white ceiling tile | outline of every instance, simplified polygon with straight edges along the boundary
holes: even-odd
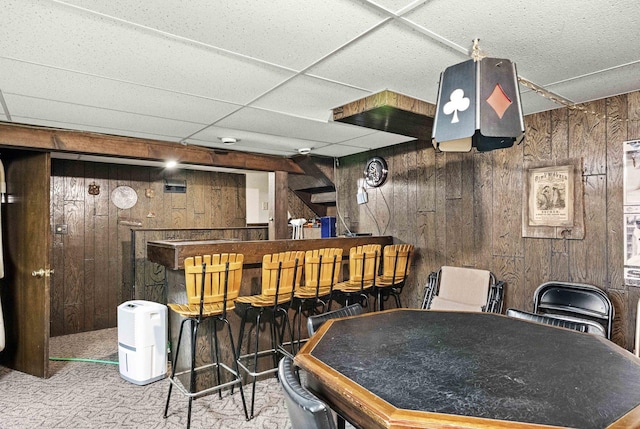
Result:
[[[465,59],[458,53],[444,46],[432,43],[423,35],[398,23],[393,22],[380,28],[309,70],[309,74],[335,80],[366,89],[374,93],[386,89],[434,103],[437,97],[439,74],[448,66],[460,62]]]
[[[170,136],[176,138],[184,137],[201,129],[204,125],[191,122],[177,121],[135,114],[114,111],[35,98],[4,94],[10,108],[10,112],[15,122],[28,122],[42,120],[67,124],[72,124],[72,129],[84,129],[84,127],[99,127],[112,134],[128,135],[132,132],[145,133],[161,136]]]
[[[211,48],[166,36],[97,15],[87,13],[55,3],[38,3],[10,0],[0,19],[0,55],[22,60],[150,86],[235,103],[245,104],[294,74],[293,73],[221,52]],[[26,51],[22,46],[31,46]]]
[[[59,101],[105,109],[170,119],[197,122],[206,124],[214,122],[239,108],[240,106],[199,97],[107,79],[0,58],[0,80],[3,86],[7,85],[14,94]]]
[[[299,118],[263,110],[251,108],[244,108],[239,111],[216,123],[216,126],[254,132],[260,132],[276,136],[281,136],[299,139],[304,139],[328,143],[334,143],[354,138],[369,133],[370,130],[360,127],[336,123],[330,123]]]
[[[640,61],[624,67],[617,68],[603,72],[585,76],[557,84],[549,85],[547,89],[579,103],[600,99],[608,96],[627,93],[634,91],[640,90]],[[585,92],[584,88],[591,88],[589,92]]]
[[[406,17],[445,38],[471,50],[473,38],[480,38],[480,48],[487,56],[509,59],[517,64],[519,74],[541,85],[549,84],[574,76],[592,72],[638,59],[637,39],[640,22],[640,11],[635,0],[588,2],[580,0],[567,0],[560,2],[549,0],[541,0],[534,2],[527,0],[472,2],[464,0],[451,0],[444,2],[427,2]]]
[[[521,99],[523,110],[524,115],[550,110],[562,107],[564,107],[532,91],[523,91],[521,94]]]
[[[366,135],[343,142],[346,145],[363,148],[369,150],[377,149],[405,142],[416,140],[414,137],[405,136],[381,131],[375,131]]]
[[[332,119],[332,109],[372,94],[369,92],[332,82],[304,75],[299,75],[255,102],[252,106],[317,120],[326,121]]]
[[[274,0],[266,2],[257,2],[253,0],[220,1],[202,0],[190,0],[187,4],[170,0],[160,0],[145,4],[133,4],[128,0],[113,0],[108,2],[97,0],[70,0],[69,3],[132,22],[262,60],[300,70],[352,39],[385,17],[374,9],[360,3],[344,0],[307,1],[301,4],[299,0]]]
[[[261,133],[256,133],[248,131],[214,126],[210,126],[195,134],[186,141],[190,144],[195,144],[210,147],[224,148],[238,150],[245,150],[250,152],[267,153],[271,154],[275,152],[283,156],[289,156],[298,154],[298,149],[307,147],[313,149],[327,145],[325,143],[308,140]],[[233,146],[227,146],[222,143],[220,137],[232,137],[238,140]]]
[[[355,146],[351,146],[344,144],[333,144],[314,151],[312,155],[331,157],[337,158],[351,155],[363,152],[363,148]]]

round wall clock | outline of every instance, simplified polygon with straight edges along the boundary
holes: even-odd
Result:
[[[137,195],[136,191],[132,188],[128,186],[118,186],[112,191],[111,195],[111,199],[115,206],[121,209],[128,209],[132,207],[136,204],[137,200]]]
[[[381,157],[376,156],[371,158],[367,161],[364,173],[365,180],[368,186],[374,187],[378,187],[382,185],[385,181],[387,177],[388,173],[388,169],[386,161]]]

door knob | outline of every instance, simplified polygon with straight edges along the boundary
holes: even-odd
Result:
[[[46,277],[50,277],[54,272],[54,270],[52,269],[41,269],[32,272],[32,276],[39,278]]]

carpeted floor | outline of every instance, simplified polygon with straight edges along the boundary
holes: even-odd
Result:
[[[101,363],[70,361],[50,361],[51,378],[42,379],[0,367],[0,429],[50,428],[186,428],[187,398],[177,393],[172,395],[168,418],[164,419],[163,414],[168,386],[166,379],[143,386],[139,386],[121,379],[117,365]],[[192,428],[234,429],[238,428],[285,429],[290,427],[281,388],[274,377],[258,382],[256,397],[255,416],[250,422],[245,421],[238,389],[231,395],[225,391],[221,400],[215,394],[195,400],[192,415]],[[50,356],[61,358],[81,358],[111,361],[117,361],[117,328],[51,338]],[[250,389],[245,388],[245,396],[250,399]]]

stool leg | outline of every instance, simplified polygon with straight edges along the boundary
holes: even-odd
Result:
[[[217,383],[222,384],[220,369],[220,357],[219,359],[220,354],[218,341],[217,330],[217,323],[218,319],[214,318],[212,323],[213,327],[213,341],[215,361],[216,365],[216,369]],[[218,389],[219,399],[222,399],[222,389]]]
[[[301,300],[299,304],[295,314],[294,315],[294,320],[293,325],[296,326],[296,316],[297,318],[297,339],[295,351],[297,352],[300,348],[301,340],[301,325],[302,325],[301,321],[303,313],[303,304],[306,300]]]
[[[271,347],[274,351],[272,355],[273,363],[276,368],[278,363],[277,359],[277,355],[278,345],[281,345],[282,343],[281,339],[283,335],[278,331],[277,320],[276,316],[277,312],[272,310],[272,315],[273,319],[270,326],[270,333]]]
[[[240,325],[239,338],[236,355],[238,356],[238,359],[241,355],[241,350],[245,327],[247,317],[248,309],[245,309],[245,311],[243,311]]]
[[[288,313],[286,309],[279,307],[276,311],[282,313],[283,320],[282,324],[283,324],[279,339],[279,345],[283,346],[284,342],[284,338],[285,328],[288,328],[289,333],[291,341],[291,354],[294,355],[295,353],[293,339],[293,332],[291,324],[289,320]],[[274,356],[275,364],[276,368],[278,364],[277,353],[275,353]],[[274,320],[275,323],[275,317]]]
[[[173,358],[171,375],[170,378],[173,379],[175,378],[176,368],[183,332],[184,324],[190,319],[184,319],[181,324],[177,343]],[[167,418],[168,409],[172,390],[173,385],[170,381],[168,392],[167,399],[164,412],[164,418]]]
[[[244,414],[247,421],[250,419],[248,414],[246,402],[243,389],[242,380],[238,363],[238,355],[235,348],[231,326],[228,320],[226,318],[221,320],[227,325],[229,338],[234,360],[234,368],[236,372],[237,376],[237,380],[239,381],[239,388],[242,401]]]
[[[190,387],[189,392],[191,393],[195,392],[196,388],[195,377],[196,346],[198,326],[199,326],[199,321],[192,320],[191,352],[191,360],[190,383]],[[193,397],[190,395],[188,403],[187,429],[191,428],[190,427],[191,417]]]
[[[253,369],[254,373],[257,372],[258,363],[259,343],[259,328],[262,314],[262,310],[260,310],[257,316],[255,333],[256,337],[254,355],[254,364]],[[252,395],[251,402],[250,415],[249,419],[252,419],[254,416],[255,394],[256,388],[256,376],[252,376],[253,380],[252,381]]]

